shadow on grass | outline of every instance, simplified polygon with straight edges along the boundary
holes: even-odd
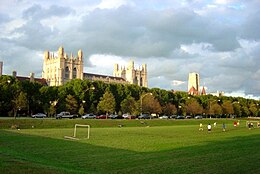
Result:
[[[137,152],[113,148],[96,146],[75,141],[70,141],[37,136],[20,134],[3,130],[0,130],[0,173],[78,173],[260,173],[260,154],[259,150],[260,138],[259,134],[241,137],[230,138],[224,141],[210,142],[206,145],[202,145],[186,147],[157,152]]]

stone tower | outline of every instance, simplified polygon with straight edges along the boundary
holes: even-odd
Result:
[[[136,84],[140,86],[147,87],[148,87],[147,74],[147,65],[145,64],[143,64],[141,68],[137,69],[135,69],[134,65],[134,61],[130,61],[128,64],[128,66],[126,68],[124,67],[119,68],[119,65],[117,64],[114,65],[114,69],[113,76],[116,77],[121,77],[131,84]]]
[[[194,72],[193,73],[189,73],[188,84],[188,92],[191,94],[199,95],[199,91],[200,83],[199,74]]]
[[[57,55],[48,51],[44,51],[44,60],[43,67],[42,78],[46,79],[48,85],[51,86],[60,86],[73,79],[83,79],[83,54],[82,50],[79,50],[77,56],[73,56],[71,52],[70,57],[64,52],[64,48],[61,46],[58,50]]]

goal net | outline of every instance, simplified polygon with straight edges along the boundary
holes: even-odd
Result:
[[[73,133],[73,137],[69,136],[64,136],[64,138],[68,139],[72,139],[76,140],[80,139],[77,137],[77,132],[79,129],[79,127],[86,127],[87,128],[87,132],[86,136],[87,134],[87,139],[91,138],[90,137],[90,125],[76,124],[75,124]]]

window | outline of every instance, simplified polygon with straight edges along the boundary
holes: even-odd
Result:
[[[77,71],[76,66],[73,70],[73,79],[77,78]]]
[[[69,68],[67,66],[65,69],[65,78],[68,79],[69,77]]]

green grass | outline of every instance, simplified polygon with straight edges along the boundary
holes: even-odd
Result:
[[[22,119],[21,130],[0,129],[0,173],[106,173],[260,173],[260,154],[259,150],[260,140],[260,128],[249,130],[245,127],[245,121],[242,121],[241,126],[235,129],[232,125],[232,120],[217,120],[219,124],[217,128],[213,128],[212,132],[203,131],[198,131],[198,120],[146,120],[147,124],[142,124],[137,120],[28,120],[28,124],[34,124],[41,121],[47,121],[50,125],[39,124],[33,129],[26,125]],[[88,123],[92,125],[90,139],[86,140],[86,129],[82,128],[78,129],[78,134],[81,140],[66,140],[62,138],[66,135],[72,136],[74,122],[83,123]],[[222,132],[220,123],[224,121],[227,123],[227,132]],[[208,122],[212,123],[216,120],[203,120],[205,129]],[[119,123],[126,125],[121,128],[116,127]],[[1,126],[5,127],[2,121]]]

